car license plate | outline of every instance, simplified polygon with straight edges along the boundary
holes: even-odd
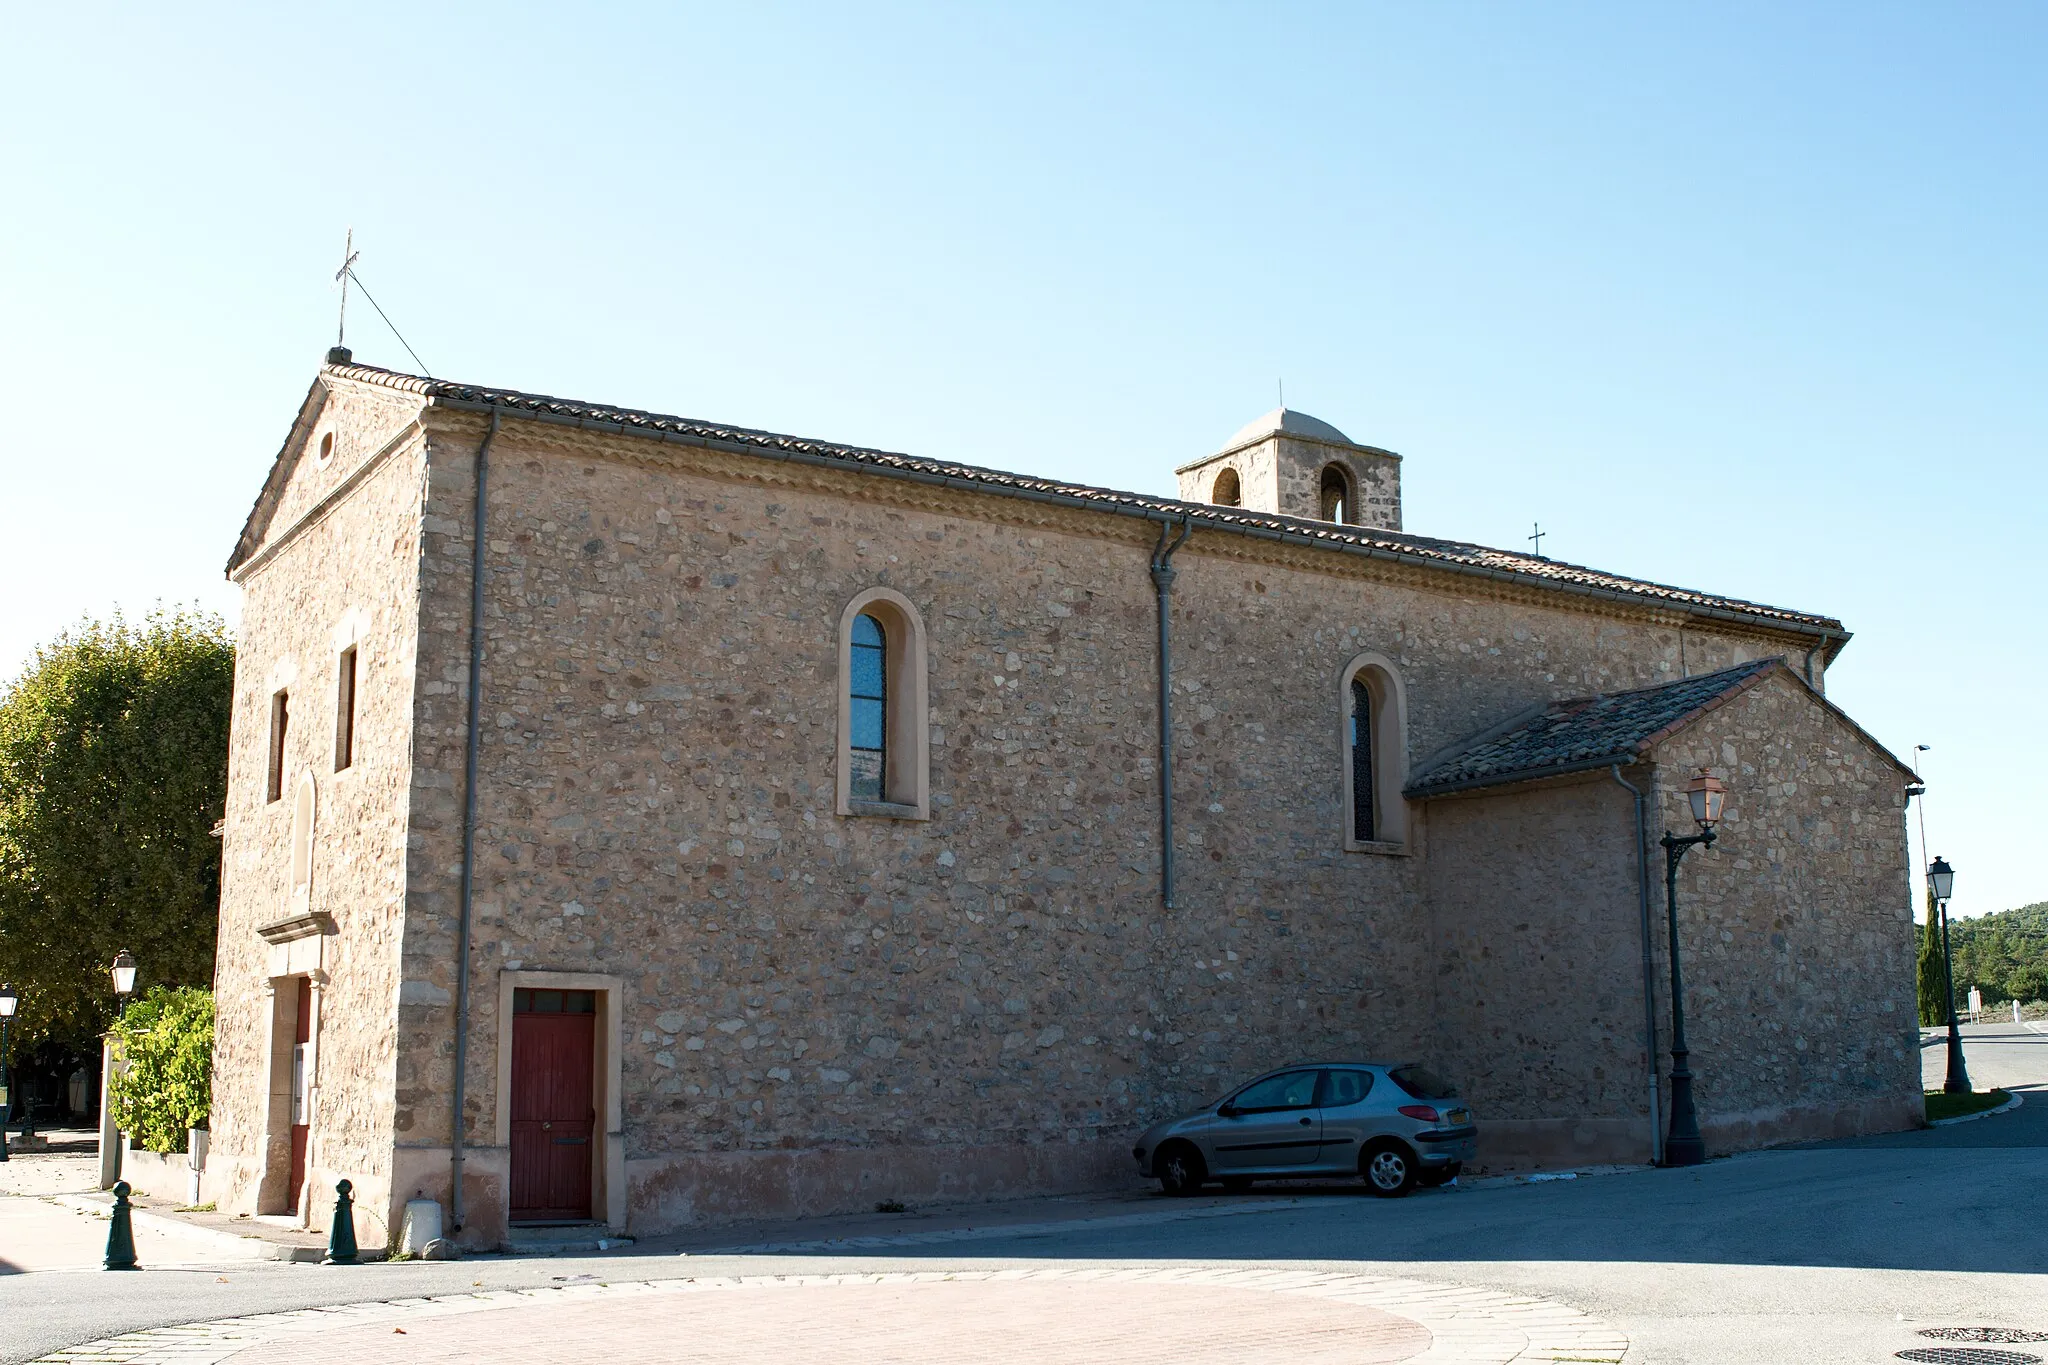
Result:
[[[1471,1116],[1469,1110],[1463,1109],[1455,1109],[1447,1112],[1446,1117],[1446,1122],[1455,1126],[1463,1126],[1471,1123]]]

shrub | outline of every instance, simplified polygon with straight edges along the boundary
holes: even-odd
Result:
[[[109,1101],[117,1126],[143,1148],[160,1153],[181,1150],[189,1128],[204,1126],[210,1113],[210,1076],[215,1027],[215,1010],[212,992],[192,987],[167,988],[158,985],[136,1000],[112,1030],[115,1073],[109,1080]]]

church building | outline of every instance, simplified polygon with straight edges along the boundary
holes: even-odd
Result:
[[[1487,1169],[1656,1160],[1669,1102],[1669,955],[1661,833],[1695,833],[1684,790],[1704,770],[1728,788],[1718,840],[1680,865],[1677,927],[1695,1094],[1709,1152],[1913,1126],[1921,1114],[1904,810],[1911,773],[1825,696],[1848,634],[1838,620],[1403,531],[1400,456],[1283,408],[1180,467],[1172,499],[368,367],[335,349],[299,409],[227,567],[242,590],[218,954],[213,1133],[204,1194],[229,1212],[293,1214],[322,1227],[337,1178],[353,1181],[368,1242],[417,1196],[439,1199],[468,1246],[503,1245],[537,1223],[651,1234],[699,1223],[1134,1183],[1133,1136],[1263,1070],[1301,1059],[1418,1060],[1455,1079],[1476,1112]]]

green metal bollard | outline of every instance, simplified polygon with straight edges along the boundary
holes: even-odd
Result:
[[[133,1236],[129,1198],[132,1189],[126,1181],[120,1181],[113,1186],[114,1204],[110,1219],[110,1227],[103,1268],[110,1271],[139,1269]]]
[[[352,1213],[352,1184],[346,1178],[336,1184],[336,1202],[331,1222],[329,1243],[323,1263],[331,1265],[357,1265],[358,1249]]]

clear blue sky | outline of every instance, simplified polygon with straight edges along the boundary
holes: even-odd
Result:
[[[1926,742],[1931,841],[1958,867],[1959,913],[2045,898],[2042,577],[2048,424],[2048,189],[2048,6],[1632,5],[812,7],[14,7],[0,96],[0,398],[5,400],[0,673],[80,614],[180,599],[235,613],[221,566],[334,327],[333,269],[353,224],[365,281],[435,372],[1152,491],[1286,391],[1290,403],[1404,455],[1409,528],[1516,548],[1539,518],[1556,557],[1843,617],[1857,636],[1831,676],[1831,694],[1902,755]],[[354,304],[349,341],[365,361],[409,365],[369,307]]]

